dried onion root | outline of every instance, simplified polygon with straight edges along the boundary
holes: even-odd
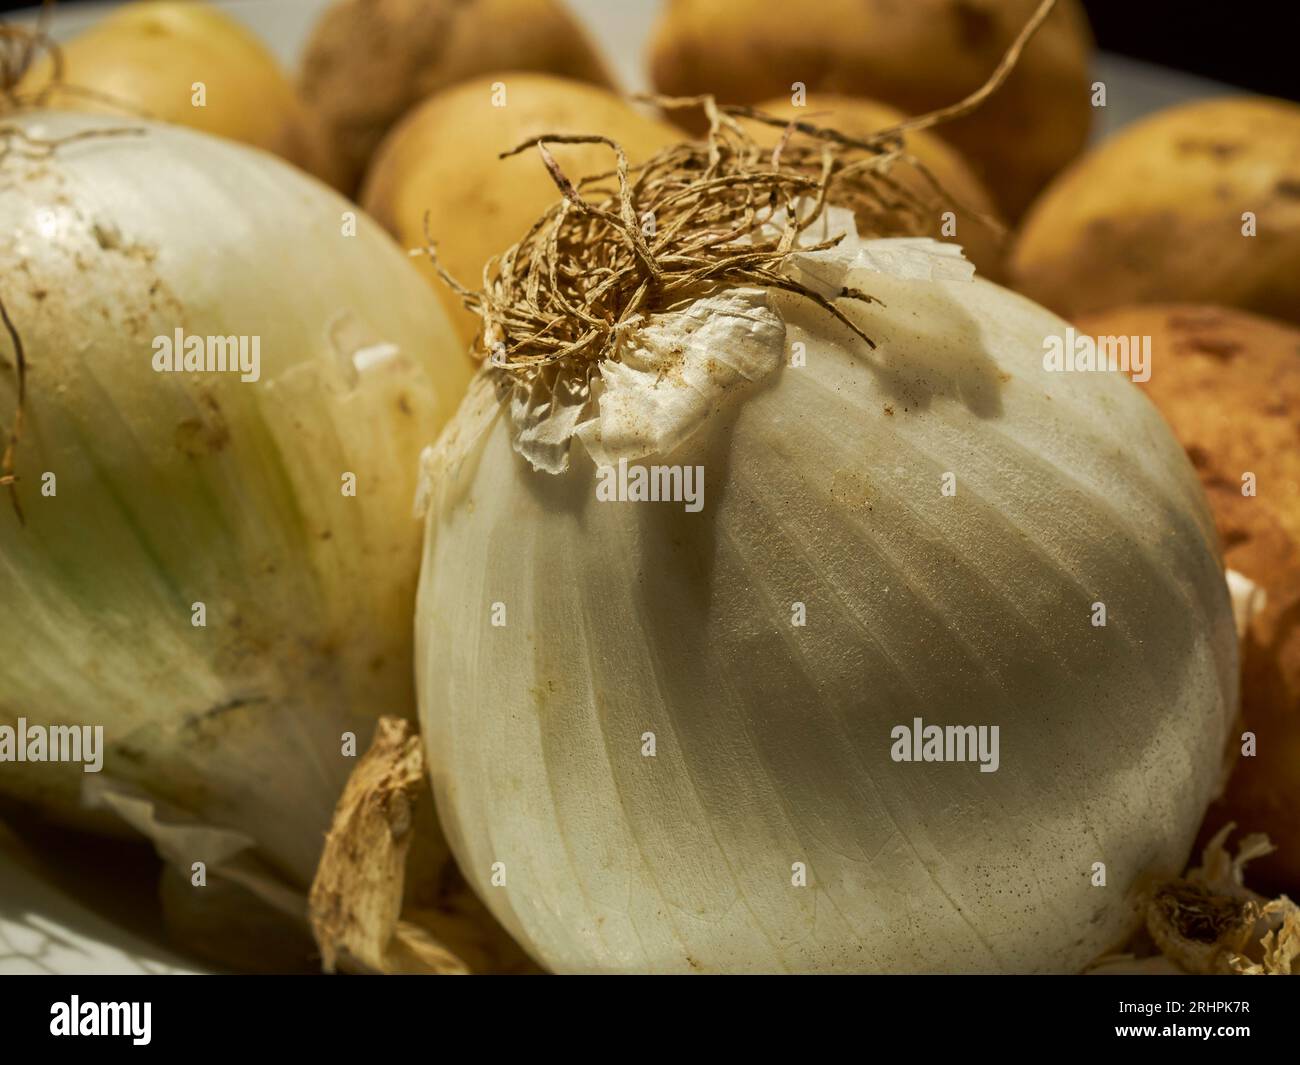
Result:
[[[0,298],[0,322],[13,353],[12,364],[16,379],[16,391],[17,395],[13,424],[5,438],[3,451],[0,455],[0,485],[8,490],[13,508],[19,522],[25,525],[25,521],[16,488],[18,479],[15,470],[15,455],[23,430],[26,390],[26,364],[25,351],[20,335],[9,314],[4,302]],[[10,364],[0,357],[0,369],[9,370]]]
[[[9,24],[0,24],[0,113],[19,110],[24,104],[24,98],[19,95],[18,86],[37,59],[46,53],[52,58],[53,74],[49,89],[63,81],[63,61],[61,51],[45,31],[45,24],[52,4],[45,0],[37,27],[33,29]],[[40,98],[31,100],[30,104],[39,106]]]
[[[1163,955],[1190,972],[1203,974],[1300,975],[1300,907],[1285,895],[1269,900],[1244,886],[1244,866],[1251,860],[1274,851],[1266,836],[1256,833],[1245,837],[1238,843],[1236,857],[1230,855],[1224,844],[1236,826],[1229,823],[1209,841],[1203,852],[1201,865],[1189,871],[1186,877],[1160,886],[1154,893],[1147,911],[1147,931]]]
[[[426,251],[441,277],[484,322],[474,350],[493,367],[525,383],[548,365],[566,364],[585,388],[600,361],[613,356],[620,336],[650,314],[674,310],[709,292],[748,284],[783,289],[815,302],[872,347],[875,343],[834,302],[781,273],[789,253],[834,247],[842,237],[812,244],[805,235],[830,203],[854,209],[863,237],[912,236],[927,232],[922,220],[953,201],[933,175],[905,149],[903,135],[961,117],[978,108],[1008,78],[1025,46],[1053,8],[1055,0],[1043,0],[985,84],[965,99],[860,140],[806,121],[787,121],[745,106],[721,106],[710,96],[652,99],[663,108],[703,108],[710,126],[705,141],[668,147],[640,166],[630,167],[621,146],[605,136],[539,136],[501,155],[505,158],[535,147],[563,196],[516,244],[485,266],[481,291],[471,291],[439,265],[433,241],[426,239]],[[617,158],[616,170],[572,183],[559,168],[547,144],[606,144]],[[747,120],[784,128],[782,140],[771,152],[759,146],[739,121]],[[926,179],[924,196],[895,180],[890,173],[898,165],[912,166]],[[870,295],[845,289],[839,298],[871,303]]]
[[[127,101],[106,93],[70,83],[66,80],[64,55],[58,44],[46,31],[47,16],[53,7],[52,0],[45,0],[35,28],[0,23],[0,115],[44,108],[56,92],[104,104],[136,117],[152,118],[149,112]],[[51,63],[50,80],[34,92],[22,92],[19,85],[37,62],[47,56]],[[17,132],[11,127],[0,126],[0,135],[7,137]]]
[[[709,99],[702,100],[712,124],[707,141],[669,147],[634,169],[617,143],[603,136],[543,136],[529,140],[505,155],[536,148],[563,195],[512,249],[486,266],[481,292],[469,291],[439,267],[440,275],[485,322],[476,350],[499,369],[526,373],[557,362],[590,369],[612,354],[620,334],[650,313],[671,310],[715,288],[755,283],[794,291],[813,299],[869,341],[831,302],[777,272],[799,236],[816,221],[832,189],[855,182],[863,195],[895,210],[907,194],[887,178],[891,152],[882,147],[850,166],[843,161],[844,151],[829,142],[789,144],[771,160],[732,116]],[[617,157],[617,170],[573,184],[560,170],[546,144],[598,143],[608,145]],[[762,232],[781,209],[787,217],[777,234]],[[437,267],[436,252],[430,243],[427,251]],[[832,247],[838,239],[814,247]]]
[[[1254,833],[1240,839],[1233,857],[1225,844],[1237,825],[1228,823],[1205,845],[1200,865],[1189,870],[1185,876],[1159,884],[1149,892],[1145,906],[1145,928],[1127,953],[1102,957],[1088,971],[1110,973],[1176,971],[1198,975],[1300,975],[1300,907],[1284,894],[1270,900],[1244,886],[1244,868],[1251,860],[1272,853],[1275,848],[1264,834]]]
[[[44,29],[52,3],[45,0],[36,29],[0,23],[0,117],[40,108],[55,88],[113,102],[101,94],[64,85],[62,52]],[[23,433],[26,400],[27,362],[21,335],[11,318],[0,293],[0,343],[8,344],[9,356],[0,346],[0,370],[15,374],[16,404],[12,424],[6,433],[0,424],[0,440],[4,441],[0,456],[0,486],[8,490],[12,507],[20,524],[26,523],[17,493],[16,452]],[[51,140],[33,137],[19,126],[0,122],[0,162],[12,151],[31,158],[47,157],[62,145],[79,139],[140,133],[135,129],[95,130]],[[37,59],[47,54],[51,57],[53,71],[50,83],[36,94],[28,95],[19,92],[20,83]]]
[[[19,82],[42,51],[50,51],[58,79],[62,76],[61,58],[57,48],[44,32],[43,23],[50,6],[47,2],[42,9],[42,25],[35,30],[5,24],[0,26],[0,117],[19,110],[24,104],[17,91]],[[0,371],[14,372],[16,401],[12,424],[6,433],[0,425],[0,438],[5,441],[0,456],[0,486],[8,490],[14,511],[20,523],[25,523],[16,488],[15,453],[23,432],[27,370],[25,352],[21,337],[0,295],[0,323],[3,327],[3,339],[11,351],[7,358],[0,349]],[[17,127],[0,124],[0,160],[9,153],[11,142],[31,148],[29,138]]]

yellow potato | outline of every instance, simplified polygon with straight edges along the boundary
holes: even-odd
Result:
[[[825,0],[793,7],[779,0],[669,0],[652,40],[650,59],[654,84],[665,95],[715,94],[721,102],[750,104],[791,93],[793,84],[802,83],[808,91],[877,99],[913,115],[955,103],[980,86],[994,70],[1011,41],[1036,8],[1039,0]],[[1039,30],[1008,82],[973,115],[936,128],[940,136],[963,151],[1010,220],[1018,218],[1038,190],[1083,148],[1091,118],[1087,67],[1093,41],[1079,0],[1064,0]]]
[[[1047,190],[1026,219],[1009,257],[1014,287],[1067,316],[1129,303],[1172,301],[1215,302],[1300,322],[1300,105],[1266,98],[1238,97],[1192,103],[1168,109],[1130,127],[1077,162]],[[1255,236],[1244,235],[1246,211],[1254,215]]]
[[[538,71],[610,87],[613,81],[588,38],[560,0],[340,0],[324,13],[306,47],[299,86],[315,133],[327,141],[331,153],[340,160],[339,186],[354,192],[382,138],[407,111],[432,94],[461,81],[499,70]]]
[[[1279,850],[1250,864],[1250,883],[1260,891],[1300,893],[1300,624],[1300,449],[1297,445],[1297,413],[1300,409],[1300,330],[1240,311],[1202,305],[1153,305],[1118,309],[1086,316],[1078,324],[1091,335],[1151,337],[1150,380],[1143,387],[1169,422],[1197,470],[1211,507],[1228,566],[1260,585],[1268,596],[1264,610],[1253,620],[1243,647],[1241,721],[1236,736],[1249,729],[1256,737],[1256,755],[1238,759],[1224,797],[1211,808],[1203,828],[1202,843],[1228,821],[1235,821],[1242,832],[1267,832]],[[1255,495],[1243,494],[1243,473],[1255,474]]]
[[[433,97],[407,116],[382,144],[364,186],[361,204],[408,249],[425,244],[423,221],[427,211],[441,263],[466,286],[479,288],[485,263],[518,241],[561,194],[535,151],[499,161],[498,154],[542,133],[591,133],[607,135],[621,144],[633,163],[645,160],[661,147],[678,141],[682,134],[673,127],[638,112],[612,93],[593,86],[543,74],[505,73],[466,82]],[[551,151],[570,180],[613,170],[616,156],[601,145],[557,145]],[[477,333],[479,323],[435,275],[429,262],[420,261],[467,341]]]
[[[931,227],[923,234],[962,244],[967,256],[984,276],[996,280],[1001,276],[1001,239],[997,230],[979,219],[979,213],[997,218],[998,212],[990,194],[959,152],[931,133],[924,131],[906,134],[906,149],[926,167],[955,202],[945,202],[934,214]],[[809,95],[803,106],[797,106],[787,97],[760,102],[756,108],[777,117],[807,121],[815,125],[833,128],[851,137],[863,138],[902,121],[904,114],[889,106],[870,100],[829,95]],[[931,185],[919,170],[901,163],[890,173],[900,184],[927,200],[936,197]],[[747,122],[745,127],[763,143],[775,143],[782,131]],[[944,234],[942,212],[951,211],[957,216],[955,233]],[[868,221],[860,217],[863,233]]]
[[[139,113],[276,152],[315,170],[297,136],[299,105],[292,85],[271,54],[251,32],[219,10],[205,3],[157,1],[125,5],[61,48],[64,67],[61,85],[52,87],[53,58],[44,56],[23,79],[18,92],[29,99],[49,90],[45,105],[61,109],[128,116]]]

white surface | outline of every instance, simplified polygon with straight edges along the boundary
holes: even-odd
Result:
[[[83,974],[175,974],[196,972],[184,962],[114,926],[52,886],[40,874],[23,856],[14,838],[0,824],[0,975]]]

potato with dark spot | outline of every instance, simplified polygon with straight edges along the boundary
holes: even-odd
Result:
[[[1165,110],[1125,130],[1079,161],[1055,181],[1031,210],[1012,249],[1009,265],[1013,286],[1067,317],[1126,304],[1177,301],[1210,302],[1300,322],[1300,105],[1261,97],[1236,97],[1197,102]]]
[[[782,0],[669,0],[656,29],[649,59],[656,90],[673,97],[712,93],[723,103],[748,104],[790,94],[796,82],[811,92],[870,98],[915,115],[954,104],[979,88],[994,71],[1009,46],[1037,8],[1040,0],[825,0],[793,6]],[[1084,148],[1091,120],[1088,68],[1093,39],[1079,0],[1061,0],[1024,52],[1009,80],[973,114],[936,128],[936,133],[965,153],[1009,219],[1017,219],[1048,180]]]
[[[614,82],[586,34],[560,0],[340,0],[326,11],[305,48],[299,89],[306,102],[312,136],[323,140],[340,162],[336,183],[344,192],[354,192],[379,141],[406,112],[437,91],[494,70],[524,70],[551,73],[610,88]]]
[[[1242,716],[1234,749],[1240,749],[1240,734],[1247,729],[1256,735],[1257,754],[1238,759],[1225,794],[1210,810],[1202,831],[1202,844],[1227,821],[1235,821],[1242,832],[1266,832],[1279,850],[1250,864],[1251,885],[1264,891],[1300,893],[1300,329],[1234,310],[1194,305],[1162,305],[1128,308],[1087,316],[1078,325],[1092,335],[1152,337],[1151,376],[1145,387],[1193,461],[1210,502],[1228,565],[1262,587],[1268,600],[1251,624],[1242,651]],[[1255,495],[1243,494],[1243,474],[1255,475]]]

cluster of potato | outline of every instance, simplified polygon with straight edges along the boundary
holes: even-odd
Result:
[[[1160,112],[1085,153],[1093,110],[1092,37],[1079,0],[1060,0],[1003,86],[967,117],[907,137],[907,149],[933,173],[955,202],[958,239],[983,274],[1003,281],[1097,334],[1153,336],[1153,370],[1146,388],[1189,450],[1215,509],[1229,564],[1264,587],[1269,606],[1253,623],[1245,653],[1243,730],[1257,734],[1257,755],[1242,759],[1211,820],[1269,832],[1281,846],[1267,868],[1276,885],[1300,891],[1300,356],[1300,331],[1259,315],[1300,322],[1300,105],[1246,96],[1191,103]],[[442,262],[467,285],[477,285],[486,261],[518,239],[558,192],[535,155],[497,161],[497,154],[543,132],[603,133],[622,143],[635,163],[698,127],[698,111],[640,111],[619,97],[604,62],[560,0],[340,0],[327,11],[309,41],[296,87],[257,39],[202,3],[131,4],[64,49],[64,87],[52,86],[49,62],[30,71],[23,90],[57,105],[133,109],[276,151],[355,197],[407,247],[435,241]],[[960,100],[984,84],[1039,0],[822,0],[794,11],[777,0],[667,0],[646,53],[653,84],[666,97],[702,94],[862,135]],[[587,145],[556,148],[559,163],[574,179],[612,166],[608,149]],[[450,292],[435,286],[469,338],[475,325]],[[1241,494],[1245,472],[1256,474],[1257,495]],[[193,106],[198,82],[206,85],[207,107]],[[1014,228],[1005,243],[998,218]]]
[[[669,0],[650,46],[650,63],[654,85],[663,94],[682,96],[713,92],[723,103],[753,104],[790,93],[797,82],[811,92],[866,98],[915,115],[955,103],[984,84],[1040,0],[824,0],[792,10],[775,0]],[[1079,0],[1062,0],[1026,49],[1007,83],[975,113],[937,129],[939,135],[962,152],[1010,219],[1018,216],[1040,188],[1085,145],[1091,119],[1087,75],[1093,40]]]

